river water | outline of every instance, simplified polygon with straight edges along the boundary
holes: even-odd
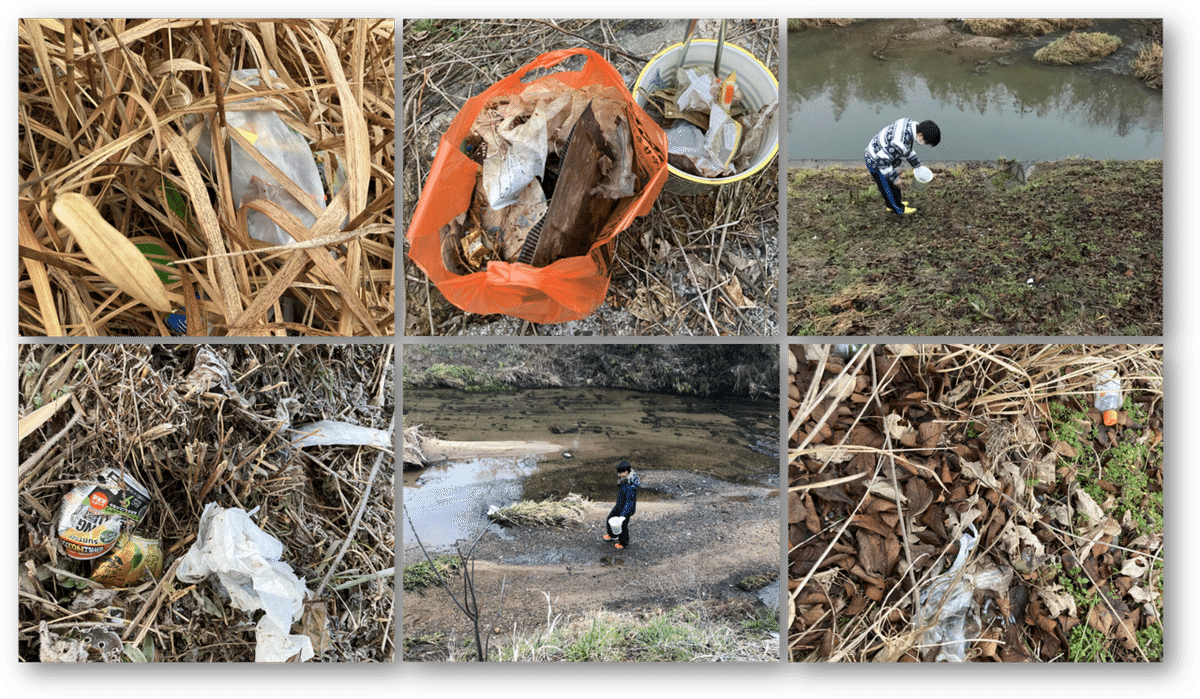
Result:
[[[1099,159],[1162,159],[1162,92],[1148,88],[1132,75],[1118,73],[1136,54],[1139,42],[1129,22],[1105,19],[1095,30],[1118,34],[1124,46],[1105,61],[1089,66],[1062,67],[1041,65],[1032,58],[1035,50],[1063,34],[1057,33],[1025,43],[1010,53],[983,58],[961,58],[924,45],[908,49],[903,42],[887,39],[899,26],[896,20],[869,20],[844,27],[788,33],[788,158],[793,164],[812,159],[861,161],[866,144],[885,125],[901,117],[935,120],[942,131],[942,142],[935,148],[918,146],[918,157],[929,162],[1007,159],[1045,161],[1076,157]]]
[[[614,465],[625,458],[638,470],[693,470],[733,483],[778,487],[779,403],[777,397],[711,399],[604,389],[569,388],[527,390],[516,393],[466,393],[449,389],[404,390],[405,425],[422,425],[423,433],[453,441],[546,441],[562,445],[564,452],[541,457],[467,459],[443,462],[422,470],[404,472],[404,545],[416,544],[409,518],[427,549],[444,550],[488,527],[487,508],[501,507],[522,499],[537,500],[577,493],[591,500],[613,502],[616,493]],[[672,497],[654,489],[652,479],[644,478],[638,502]]]

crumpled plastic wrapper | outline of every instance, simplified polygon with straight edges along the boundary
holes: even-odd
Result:
[[[311,639],[306,636],[289,634],[292,624],[301,618],[307,591],[304,580],[295,575],[290,565],[280,561],[284,547],[279,540],[261,530],[246,511],[238,508],[224,508],[209,502],[202,513],[196,542],[180,562],[176,574],[178,579],[186,583],[199,583],[214,574],[234,607],[247,612],[265,611],[256,628],[255,662],[284,662],[299,653],[301,662],[314,657]]]
[[[364,445],[387,449],[393,448],[393,440],[391,434],[387,431],[339,421],[322,420],[293,429],[294,432],[304,435],[294,443],[297,447],[317,446]]]
[[[666,100],[659,118],[667,132],[669,163],[677,169],[703,177],[715,178],[732,176],[751,167],[763,142],[768,136],[768,127],[779,103],[776,99],[751,113],[743,102],[743,94],[734,82],[733,110],[727,113],[720,105],[721,82],[708,68],[690,68],[682,71],[682,80],[672,98],[672,90],[659,91],[650,96],[656,100]]]
[[[920,598],[922,619],[927,621],[936,617],[936,624],[922,636],[922,645],[942,644],[935,662],[965,662],[968,646],[967,635],[976,636],[980,627],[979,609],[974,600],[975,590],[989,590],[1005,594],[1012,580],[1012,569],[992,568],[963,573],[955,584],[955,579],[976,544],[978,533],[972,524],[969,532],[964,532],[960,539],[960,548],[954,563],[949,570],[933,579],[922,592]]]
[[[314,155],[305,137],[288,127],[274,110],[246,111],[229,110],[225,113],[228,126],[238,131],[264,156],[308,195],[319,211],[325,209],[325,193]],[[254,158],[235,142],[230,151],[231,190],[238,207],[254,199],[270,199],[299,218],[306,227],[311,227],[317,217],[287,191]],[[254,239],[279,245],[294,243],[294,239],[264,214],[250,209],[247,216],[248,233]],[[215,165],[211,152],[211,134],[205,129],[196,148],[211,170]],[[262,83],[259,69],[234,70],[231,77],[253,87]],[[252,104],[263,99],[239,100],[238,104]],[[267,71],[274,78],[274,71]]]
[[[696,111],[711,112],[717,101],[717,95],[720,82],[711,71],[692,69],[686,69],[684,73],[686,85],[683,86],[676,99],[676,103],[679,109],[686,111]],[[735,100],[741,95],[735,94]]]

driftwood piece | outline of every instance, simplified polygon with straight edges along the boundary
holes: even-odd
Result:
[[[617,200],[596,196],[593,192],[603,178],[602,159],[607,158],[609,162],[619,162],[623,154],[616,153],[604,136],[590,102],[574,127],[560,173],[532,259],[532,266],[543,267],[561,258],[585,255],[616,207]]]

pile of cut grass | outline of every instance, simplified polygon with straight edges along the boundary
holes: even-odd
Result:
[[[523,501],[504,507],[488,513],[489,519],[502,525],[521,526],[563,527],[582,524],[588,501],[580,495],[571,493],[559,501],[547,500],[539,502]]]
[[[1033,54],[1036,61],[1051,65],[1076,65],[1100,61],[1120,48],[1122,44],[1121,40],[1114,35],[1098,32],[1073,32],[1050,43]]]
[[[391,335],[394,322],[394,101],[395,29],[393,20],[163,20],[23,19],[18,22],[18,136],[19,334],[33,336],[168,336],[167,314],[185,312],[189,335]],[[311,229],[260,199],[253,203],[299,242],[276,247],[247,236],[248,205],[233,201],[228,166],[209,173],[195,151],[202,131],[213,130],[219,143],[239,136],[225,125],[228,112],[272,109],[318,153],[325,152],[329,173],[336,160],[347,176],[338,192],[326,191],[328,203]],[[228,83],[231,71],[248,68],[274,71],[271,89]],[[152,244],[163,248],[172,265],[153,268],[135,245]],[[283,188],[301,192],[289,178],[280,177]],[[285,323],[284,306],[295,306],[294,318]]]

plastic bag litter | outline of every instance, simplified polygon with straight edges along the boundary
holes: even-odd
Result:
[[[292,624],[301,618],[307,590],[303,579],[296,576],[289,564],[280,561],[284,547],[279,540],[258,528],[245,510],[234,508],[226,509],[210,502],[205,507],[199,523],[197,539],[178,565],[176,577],[186,583],[198,583],[215,574],[221,587],[227,592],[234,607],[249,612],[265,610],[256,627],[255,662],[284,662],[299,653],[301,662],[314,657],[311,639],[307,636],[289,634]]]
[[[995,567],[973,572],[966,572],[955,582],[955,578],[963,567],[976,543],[979,534],[972,524],[959,540],[960,548],[954,563],[949,570],[933,579],[920,595],[921,618],[926,621],[936,618],[936,624],[922,636],[922,646],[941,644],[935,662],[965,662],[968,644],[966,632],[976,635],[980,626],[979,608],[974,599],[975,590],[989,590],[1000,593],[1006,592],[1012,580],[1012,570]]]
[[[272,163],[311,198],[313,206],[319,211],[325,209],[325,195],[320,172],[306,138],[286,125],[275,111],[230,111],[226,112],[227,126],[236,130],[263,156]],[[294,215],[307,227],[311,227],[318,217],[295,198],[235,141],[231,149],[230,166],[232,195],[238,206],[255,199],[266,199],[275,202]],[[275,244],[292,244],[295,240],[263,213],[251,209],[247,216],[248,233],[254,239]],[[197,151],[211,171],[214,167],[210,132],[204,130],[197,145]],[[261,72],[257,69],[233,71],[232,78],[251,86],[261,85]],[[339,182],[337,167],[329,175],[332,186]],[[240,105],[264,101],[259,98],[239,101]],[[270,77],[276,77],[275,71],[269,71]]]
[[[307,435],[295,442],[296,447],[347,445],[363,445],[389,449],[393,448],[393,440],[390,433],[386,431],[338,421],[323,420],[292,429],[294,432]],[[310,435],[305,433],[316,432]]]
[[[697,127],[685,121],[679,121],[676,125],[667,130],[669,162],[679,168],[681,164],[689,165],[689,170],[694,169],[699,175],[707,177],[719,177],[725,173],[726,167],[713,156],[709,148],[707,135]]]

